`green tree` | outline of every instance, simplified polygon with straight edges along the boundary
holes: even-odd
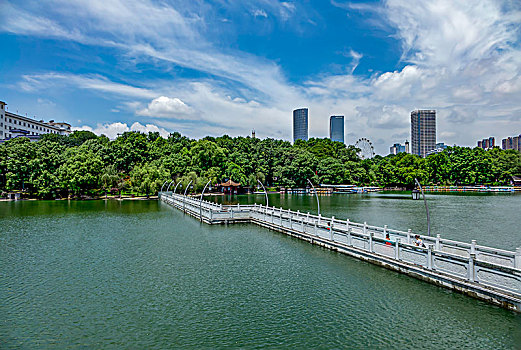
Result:
[[[102,188],[104,189],[105,193],[105,198],[107,198],[107,192],[113,188],[118,188],[116,187],[121,186],[120,177],[119,173],[117,171],[115,166],[113,165],[109,165],[104,168],[102,172],[101,179]]]

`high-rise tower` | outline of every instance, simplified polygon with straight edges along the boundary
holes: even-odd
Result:
[[[336,141],[344,143],[344,116],[331,116],[330,119],[330,125],[329,129],[330,137],[331,141]]]
[[[308,108],[300,108],[302,109],[297,109],[293,111],[293,138],[294,142],[298,139],[306,141],[308,140]]]
[[[411,153],[419,155],[422,157],[426,156],[428,152],[436,148],[436,110],[416,110],[411,112],[411,138],[412,148]]]

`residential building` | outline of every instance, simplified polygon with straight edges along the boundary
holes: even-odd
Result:
[[[494,137],[491,137],[487,138],[477,142],[477,147],[480,148],[487,150],[492,148],[495,147],[495,139]]]
[[[406,151],[406,147],[404,144],[403,146],[399,143],[395,143],[394,145],[390,147],[390,154],[394,154],[395,155],[399,153],[405,153]]]
[[[330,125],[329,129],[330,139],[332,141],[336,141],[344,143],[344,116],[330,116]]]
[[[308,140],[308,108],[300,108],[302,109],[297,109],[293,111],[293,138],[294,142],[298,139],[306,141]]]
[[[521,152],[521,135],[517,135],[519,136],[509,137],[502,140],[502,149],[507,150],[511,149],[516,150]]]
[[[407,139],[405,142],[405,151],[406,153],[410,153],[410,149],[409,142]]]
[[[5,129],[4,124],[5,126],[5,113],[6,103],[2,101],[0,101],[0,140],[3,140],[5,136],[4,133]]]
[[[442,142],[440,143],[436,143],[435,148],[435,149],[439,149],[444,150],[449,146],[445,145],[446,144]]]
[[[416,110],[411,112],[411,133],[412,153],[425,157],[429,151],[435,149],[436,145],[436,110]]]
[[[42,120],[37,120],[28,117],[15,114],[7,111],[5,102],[0,101],[0,143],[16,137],[26,137],[33,141],[39,140],[40,135],[51,133],[62,135],[68,135],[71,131],[71,125],[67,123],[50,121],[51,122],[45,122]]]
[[[426,156],[429,156],[433,154],[442,153],[448,146],[443,143],[436,143],[435,148],[427,152]]]

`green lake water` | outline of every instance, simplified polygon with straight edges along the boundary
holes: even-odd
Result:
[[[0,349],[80,348],[85,349],[110,348],[146,349],[285,348],[415,349],[420,348],[521,349],[521,316],[460,294],[249,224],[208,226],[158,201],[24,201],[20,202],[0,202]],[[433,234],[465,241],[476,239],[479,243],[512,250],[521,245],[520,229],[521,195],[481,195],[475,196],[429,195]],[[369,194],[321,196],[322,214],[401,229],[426,230],[423,202],[410,200],[407,194]],[[317,212],[314,196],[270,195],[270,204],[299,210]],[[264,202],[263,195],[213,198],[222,202]]]

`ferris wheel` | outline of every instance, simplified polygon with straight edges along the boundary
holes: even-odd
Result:
[[[355,147],[359,149],[360,150],[357,154],[359,158],[364,159],[369,159],[373,158],[375,154],[374,152],[374,148],[371,141],[369,139],[365,138],[361,138],[355,143]]]

